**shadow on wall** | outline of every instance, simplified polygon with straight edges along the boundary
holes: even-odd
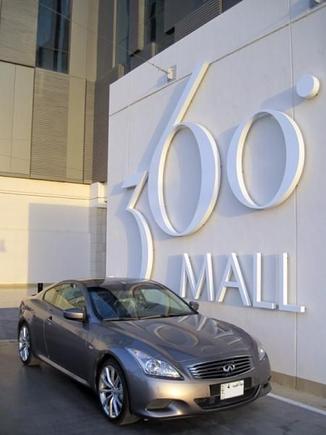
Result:
[[[39,282],[50,283],[64,279],[75,278],[82,278],[90,276],[90,239],[89,216],[89,208],[67,205],[41,204],[31,204],[29,208],[29,230],[28,253],[28,282],[33,283]]]

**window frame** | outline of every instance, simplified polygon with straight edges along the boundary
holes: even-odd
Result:
[[[68,0],[69,4],[68,8],[69,12],[69,16],[65,15],[53,10],[54,9],[48,7],[40,2],[38,6],[38,10],[36,32],[36,39],[35,66],[40,69],[56,73],[70,75],[70,67],[71,49],[72,45],[71,41],[72,31],[72,26],[73,22],[72,20],[73,4],[73,0]],[[52,14],[61,15],[63,19],[69,23],[67,35],[68,40],[67,47],[67,69],[63,71],[58,69],[50,68],[43,66],[39,64],[39,59],[38,52],[39,48],[43,48],[38,43],[39,19],[41,6],[42,7],[49,10]],[[50,48],[51,52],[58,51],[62,52],[65,50],[55,50],[54,48]]]

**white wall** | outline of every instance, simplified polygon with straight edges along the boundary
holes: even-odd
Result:
[[[95,210],[97,196],[96,189],[92,189],[87,185],[67,183],[51,182],[4,177],[0,177],[0,202],[1,206],[0,221],[0,266],[1,286],[43,282],[48,283],[69,278],[80,278],[89,277],[91,273],[91,261],[90,256],[92,232],[96,231],[96,221],[90,223],[90,204]]]
[[[0,307],[12,307],[17,306],[25,295],[35,293],[36,283],[42,282],[47,284],[65,279],[101,278],[105,276],[106,190],[104,185],[100,183],[89,185],[59,182],[53,182],[5,177],[0,177]]]
[[[326,302],[325,281],[326,199],[323,188],[326,184],[324,165],[326,160],[324,141],[326,134],[326,99],[324,89],[326,81],[326,43],[325,38],[326,4],[310,9],[310,0],[244,0],[240,4],[213,20],[152,59],[153,63],[165,69],[172,65],[177,66],[177,80],[165,83],[164,74],[147,63],[128,74],[111,86],[110,98],[108,218],[107,243],[107,275],[138,276],[141,262],[141,246],[138,229],[133,216],[125,210],[134,190],[122,189],[122,183],[130,176],[147,170],[163,130],[195,66],[204,62],[211,63],[208,71],[183,120],[202,124],[209,129],[216,141],[221,156],[221,186],[216,206],[207,223],[195,234],[183,237],[172,237],[164,233],[154,221],[149,207],[146,184],[137,206],[147,220],[154,240],[154,262],[152,276],[179,292],[182,254],[189,253],[197,277],[204,254],[211,253],[213,257],[213,274],[215,290],[219,287],[227,259],[231,252],[237,253],[251,302],[254,298],[253,279],[253,253],[263,253],[263,295],[265,300],[278,302],[280,296],[278,257],[285,251],[289,256],[289,303],[307,306],[305,314],[243,307],[237,290],[229,288],[223,304],[201,301],[201,312],[241,325],[265,342],[274,371],[326,384],[326,332],[324,316]],[[252,113],[263,108],[285,112],[297,122],[305,141],[306,155],[304,171],[296,190],[283,204],[268,210],[252,210],[239,203],[232,194],[226,175],[226,156],[232,136],[237,126]],[[248,188],[258,202],[271,197],[279,185],[285,164],[284,139],[276,123],[269,117],[256,122],[248,137],[244,159],[244,171]],[[183,131],[175,137],[168,155],[164,181],[165,201],[171,221],[178,228],[185,227],[197,203],[200,168],[196,143],[188,132]],[[295,91],[297,80],[305,73],[313,74],[320,79],[321,89],[318,96],[310,100],[299,99]]]

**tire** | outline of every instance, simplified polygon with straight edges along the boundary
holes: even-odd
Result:
[[[130,413],[128,389],[124,374],[119,364],[113,359],[108,359],[103,364],[99,372],[97,387],[97,393],[100,405],[103,412],[109,420],[111,422],[117,425],[123,425],[132,424],[140,419]]]
[[[18,333],[18,354],[21,361],[24,365],[28,366],[39,365],[39,360],[34,357],[32,349],[31,333],[27,323],[24,322],[20,325]]]

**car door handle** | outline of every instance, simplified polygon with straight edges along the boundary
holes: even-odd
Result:
[[[52,315],[50,315],[47,320],[49,322],[47,323],[52,323]]]

